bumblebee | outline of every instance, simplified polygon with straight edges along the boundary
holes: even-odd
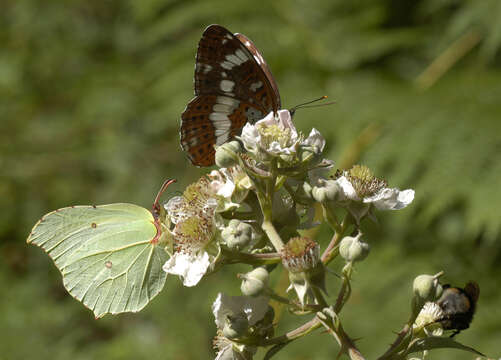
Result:
[[[460,331],[468,328],[473,318],[479,296],[479,287],[477,283],[472,281],[467,283],[464,288],[452,287],[449,284],[443,285],[443,292],[437,303],[444,313],[443,318],[439,320],[444,330],[455,330],[450,337],[457,335]]]

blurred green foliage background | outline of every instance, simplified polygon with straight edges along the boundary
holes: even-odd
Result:
[[[371,359],[382,353],[409,315],[411,282],[416,275],[446,270],[445,281],[461,287],[471,278],[480,282],[481,294],[476,316],[471,327],[456,338],[492,357],[500,357],[501,319],[500,300],[501,230],[501,0],[372,0],[183,1],[177,0],[113,1],[6,0],[0,12],[0,252],[0,312],[0,359],[212,359],[211,338],[216,330],[209,307],[220,290],[237,295],[239,284],[234,274],[247,268],[227,268],[203,281],[196,289],[184,288],[176,278],[168,279],[165,290],[142,312],[94,320],[90,311],[66,294],[55,266],[40,249],[26,246],[25,239],[36,221],[46,212],[69,205],[131,202],[148,208],[164,178],[180,179],[169,196],[207,171],[191,167],[179,147],[178,130],[180,114],[192,96],[194,57],[199,38],[205,26],[216,22],[250,37],[262,51],[278,82],[285,108],[327,94],[337,105],[298,111],[295,120],[298,128],[307,133],[314,126],[328,139],[326,153],[339,167],[364,162],[393,186],[416,189],[416,198],[412,206],[400,212],[379,214],[379,224],[363,225],[373,249],[370,257],[357,268],[353,295],[342,316],[347,332],[360,339],[359,348]],[[326,334],[317,334],[297,341],[277,355],[277,359],[333,359],[338,348]],[[430,358],[473,359],[472,355],[453,350],[432,354]],[[283,310],[278,334],[299,325]],[[316,239],[325,244],[329,236],[328,229],[321,227]],[[337,277],[331,276],[328,289],[334,294],[338,286]],[[279,273],[273,283],[283,287]]]

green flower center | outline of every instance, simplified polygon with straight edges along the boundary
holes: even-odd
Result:
[[[211,241],[213,237],[215,228],[214,222],[201,210],[192,216],[177,224],[174,230],[175,244],[176,250],[188,253],[195,253],[205,248]]]

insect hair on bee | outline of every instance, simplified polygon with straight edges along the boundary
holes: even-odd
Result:
[[[442,319],[437,321],[441,323],[444,330],[455,330],[451,335],[452,338],[462,330],[469,328],[475,312],[476,306],[479,296],[479,285],[475,282],[471,281],[466,284],[464,288],[452,287],[448,284],[443,286],[444,291],[443,292],[437,303],[445,314]]]

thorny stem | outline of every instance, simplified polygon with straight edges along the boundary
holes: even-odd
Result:
[[[390,346],[388,350],[380,357],[379,356],[378,360],[391,359],[394,354],[402,349],[407,345],[407,343],[403,341],[406,337],[409,332],[412,329],[407,323],[402,330],[397,334],[397,338],[395,340]]]
[[[353,340],[345,333],[339,320],[339,319],[334,320],[334,319],[328,317],[324,320],[319,316],[317,314],[317,318],[319,321],[336,340],[341,347],[340,354],[345,353],[353,360],[364,360],[364,358],[360,352],[357,348]]]

